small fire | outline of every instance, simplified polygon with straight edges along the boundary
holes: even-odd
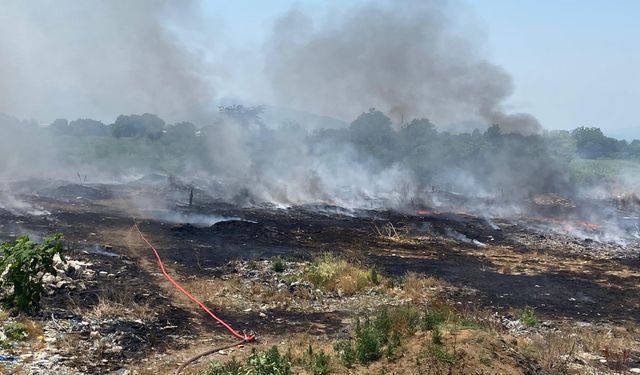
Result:
[[[580,230],[590,232],[598,232],[602,230],[602,225],[586,221],[579,220],[563,219],[554,218],[550,217],[536,216],[530,217],[524,217],[525,220],[547,223],[554,226],[558,228],[565,233],[571,233]]]

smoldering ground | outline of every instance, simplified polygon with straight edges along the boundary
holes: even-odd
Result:
[[[328,11],[324,20],[313,19],[297,8],[278,18],[262,49],[251,56],[261,56],[253,71],[235,72],[233,62],[204,49],[196,37],[187,44],[183,36],[205,27],[196,1],[178,5],[163,1],[141,1],[134,4],[103,2],[6,2],[0,20],[0,50],[5,57],[0,64],[0,110],[48,124],[58,117],[94,117],[113,124],[92,123],[91,131],[63,120],[48,128],[7,116],[2,119],[2,180],[7,181],[34,177],[93,183],[106,181],[130,182],[152,173],[175,176],[221,199],[243,205],[271,202],[285,205],[321,202],[348,207],[387,208],[430,206],[470,209],[487,216],[520,213],[529,209],[524,202],[533,195],[552,192],[571,197],[579,191],[568,167],[576,151],[567,134],[544,132],[533,115],[507,112],[505,102],[515,88],[508,72],[485,59],[480,39],[461,4],[454,1],[365,1]],[[264,102],[336,117],[345,122],[343,127],[312,129],[286,114],[265,122],[261,108],[229,107],[218,110],[213,104],[217,91],[246,95],[246,77],[259,78],[252,95]],[[475,123],[480,130],[453,135],[446,131],[453,123]],[[171,123],[151,115],[115,117],[121,113],[156,113]],[[175,122],[188,119],[195,124]]]

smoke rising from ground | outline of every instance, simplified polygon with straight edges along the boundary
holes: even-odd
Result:
[[[461,35],[453,26],[456,17],[451,11],[450,2],[403,0],[390,2],[368,2],[354,7],[341,14],[336,11],[330,17],[331,23],[316,26],[310,18],[295,9],[277,21],[267,48],[266,71],[277,98],[298,108],[348,119],[355,117],[364,108],[375,107],[391,114],[398,123],[403,114],[406,118],[426,117],[440,124],[472,120],[499,125],[507,132],[536,133],[542,130],[537,120],[529,114],[506,114],[501,106],[514,90],[511,77],[501,68],[486,61],[469,36]]]

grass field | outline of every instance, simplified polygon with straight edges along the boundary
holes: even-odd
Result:
[[[640,181],[640,162],[629,160],[602,160],[576,159],[570,163],[572,178],[577,182],[583,182],[601,179],[608,179],[615,180],[620,179],[623,181]]]

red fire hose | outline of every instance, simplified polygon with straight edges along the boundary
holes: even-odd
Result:
[[[159,254],[155,247],[145,238],[134,219],[134,227],[142,239],[149,247],[153,251],[162,274],[181,292],[196,304],[218,323],[228,330],[232,335],[241,340],[240,342],[202,353],[193,357],[179,367],[175,374],[177,374],[188,364],[204,356],[220,350],[255,341],[255,335],[250,335],[242,334],[235,330],[220,318],[218,317],[199,300],[181,286],[166,270]]]

